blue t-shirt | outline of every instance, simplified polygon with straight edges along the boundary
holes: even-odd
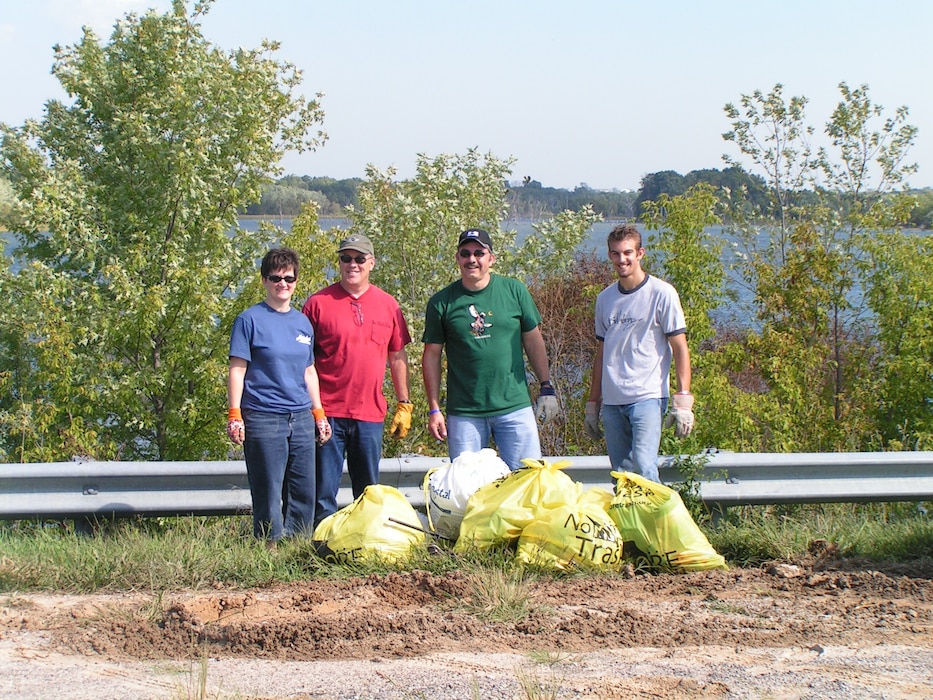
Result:
[[[313,329],[307,317],[293,308],[282,314],[261,301],[243,312],[235,319],[231,334],[229,356],[245,359],[247,364],[241,408],[273,413],[290,413],[311,409],[311,401],[304,378],[306,367],[313,365]]]

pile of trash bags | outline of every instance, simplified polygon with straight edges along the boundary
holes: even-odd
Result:
[[[727,568],[723,557],[716,553],[675,490],[631,472],[610,472],[616,481],[615,494],[604,488],[585,489],[562,471],[571,461],[522,460],[523,467],[512,472],[492,449],[467,453],[425,475],[426,524],[398,489],[381,485],[368,486],[358,499],[320,523],[313,535],[318,550],[332,561],[350,561],[371,557],[392,561],[402,560],[429,537],[451,543],[455,554],[505,544],[515,547],[517,561],[546,568],[603,571],[619,570],[628,556],[657,569],[680,572]]]

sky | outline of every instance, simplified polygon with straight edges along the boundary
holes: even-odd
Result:
[[[806,96],[808,121],[821,133],[840,97],[839,82],[868,86],[872,101],[883,106],[887,116],[903,105],[920,133],[908,159],[921,167],[908,181],[914,187],[933,187],[933,92],[931,88],[933,3],[928,0],[785,0],[779,3],[754,0],[468,0],[217,0],[202,21],[203,35],[221,48],[257,47],[264,37],[281,42],[278,58],[295,64],[304,73],[303,92],[309,97],[321,92],[328,142],[313,153],[287,154],[282,164],[286,173],[340,178],[363,177],[369,163],[383,172],[392,166],[403,179],[414,175],[418,153],[431,157],[477,149],[501,159],[513,158],[512,180],[530,177],[548,187],[634,190],[648,173],[724,167],[723,154],[739,157],[736,147],[721,137],[731,127],[722,107],[758,90],[766,93],[781,82],[785,97]],[[0,121],[14,126],[41,116],[47,99],[67,99],[51,72],[54,44],[76,44],[86,24],[106,41],[116,20],[128,12],[167,11],[171,0],[0,0]]]

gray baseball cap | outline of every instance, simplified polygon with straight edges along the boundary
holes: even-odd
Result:
[[[338,252],[350,249],[358,251],[362,253],[374,256],[374,249],[373,244],[369,238],[362,234],[352,234],[341,241],[338,248]]]

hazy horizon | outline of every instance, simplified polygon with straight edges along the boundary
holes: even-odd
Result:
[[[303,93],[310,97],[321,91],[329,141],[315,153],[287,155],[282,164],[286,174],[320,173],[339,179],[364,176],[368,163],[383,171],[393,166],[401,179],[413,176],[418,154],[464,153],[471,148],[515,161],[511,178],[531,177],[546,186],[572,190],[583,183],[596,190],[636,190],[644,174],[724,167],[721,154],[740,155],[722,136],[730,127],[723,105],[782,82],[786,97],[801,95],[811,100],[806,113],[819,135],[840,97],[837,84],[868,85],[873,102],[883,105],[885,117],[906,104],[919,134],[908,160],[921,166],[909,185],[919,188],[933,186],[933,91],[928,90],[928,34],[933,22],[933,2],[894,0],[883,5],[865,0],[789,0],[781,5],[715,0],[699,4],[682,0],[658,3],[480,0],[470,3],[433,3],[422,0],[331,2],[268,0],[260,6],[246,0],[217,0],[202,21],[204,37],[224,49],[258,46],[263,37],[282,43],[276,58],[291,62],[304,72]],[[0,121],[13,125],[42,116],[45,101],[66,97],[51,73],[54,44],[74,45],[87,24],[105,41],[115,21],[129,11],[168,10],[171,0],[7,0],[0,16],[0,60],[6,68]]]

